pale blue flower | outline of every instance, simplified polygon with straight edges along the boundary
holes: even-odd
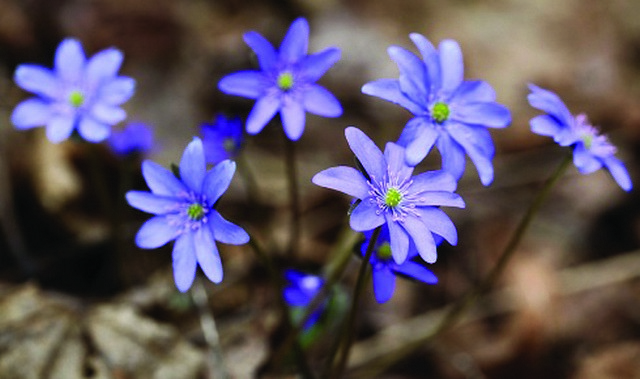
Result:
[[[126,113],[120,106],[134,94],[135,81],[129,77],[117,76],[123,60],[123,54],[113,47],[99,52],[90,58],[86,58],[80,42],[74,39],[64,39],[57,48],[53,70],[35,64],[23,64],[18,66],[14,75],[14,80],[20,87],[37,95],[18,104],[11,115],[11,119],[16,128],[23,130],[45,125],[47,138],[55,143],[65,140],[76,130],[87,141],[98,142],[108,138],[112,126],[126,119]]]
[[[137,246],[147,249],[158,248],[175,239],[172,256],[174,277],[177,288],[184,293],[189,289],[195,277],[197,264],[214,284],[221,282],[223,277],[222,264],[215,241],[236,245],[247,243],[250,237],[242,228],[226,220],[214,207],[231,182],[236,167],[234,162],[227,160],[219,163],[207,172],[202,140],[195,138],[185,149],[179,166],[180,179],[176,178],[172,172],[150,161],[143,162],[142,168],[143,176],[152,192],[130,191],[125,196],[131,207],[156,215],[141,226],[135,238]]]
[[[225,93],[257,100],[247,119],[246,129],[249,134],[258,134],[279,111],[285,133],[290,140],[298,140],[304,132],[306,112],[326,117],[339,117],[342,113],[342,107],[336,98],[326,89],[315,82],[340,58],[340,50],[336,48],[329,48],[318,53],[307,55],[309,32],[308,22],[302,17],[292,23],[278,51],[262,35],[252,31],[244,34],[244,41],[256,53],[261,70],[241,71],[222,78],[218,85],[219,89]]]

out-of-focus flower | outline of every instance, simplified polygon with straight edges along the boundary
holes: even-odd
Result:
[[[213,123],[204,123],[200,126],[203,139],[203,143],[207,162],[214,164],[226,159],[233,159],[239,152],[243,142],[243,134],[242,123],[239,117],[229,118],[223,115],[218,115]]]
[[[123,59],[123,54],[113,47],[99,52],[90,58],[86,58],[80,42],[74,39],[64,39],[57,48],[53,70],[38,65],[28,64],[19,65],[15,71],[14,80],[20,87],[37,95],[18,104],[11,115],[11,119],[16,128],[23,129],[45,126],[48,139],[55,143],[68,139],[75,128],[86,141],[98,142],[108,138],[112,126],[126,119],[126,113],[120,106],[134,94],[135,82],[132,78],[117,75]]]
[[[433,234],[441,236],[454,246],[457,242],[457,232],[452,220],[438,207],[443,206],[464,207],[464,202],[460,196],[454,193],[458,182],[446,171],[430,171],[412,177],[414,168],[406,164],[404,148],[394,143],[387,143],[384,153],[361,131],[354,127],[347,127],[345,134],[350,147],[364,169],[364,173],[354,168],[342,166],[330,168],[316,174],[312,179],[314,184],[343,192],[360,200],[351,213],[349,226],[356,231],[363,232],[371,230],[386,223],[389,229],[392,255],[397,264],[403,264],[408,256],[410,243],[412,240],[419,254],[426,262],[433,263],[437,259],[436,244]]]
[[[247,119],[246,129],[249,134],[258,134],[274,116],[279,111],[284,130],[290,140],[298,140],[303,133],[305,125],[305,112],[327,117],[339,117],[342,113],[342,107],[336,98],[327,90],[315,82],[340,58],[340,50],[336,48],[329,48],[318,53],[307,55],[309,32],[308,22],[302,17],[292,23],[278,51],[261,35],[253,31],[244,34],[244,41],[256,53],[261,70],[241,71],[222,78],[218,85],[219,89],[228,94],[246,97],[257,100]]]
[[[491,183],[494,175],[492,161],[495,152],[494,145],[487,127],[496,128],[506,127],[511,121],[510,113],[507,108],[496,102],[495,92],[489,84],[483,81],[464,81],[464,70],[462,53],[459,44],[453,40],[443,40],[437,49],[422,35],[413,32],[410,37],[422,55],[422,59],[404,48],[393,46],[388,49],[388,53],[398,66],[400,73],[399,79],[381,79],[365,84],[362,88],[362,92],[397,104],[407,109],[415,116],[406,125],[398,141],[399,144],[406,147],[406,160],[409,165],[415,165],[422,161],[435,143],[442,157],[443,167],[459,181],[465,168],[465,154],[469,156],[476,167],[481,181],[485,186]]]
[[[374,294],[378,303],[384,303],[391,299],[395,288],[395,279],[396,275],[401,275],[429,284],[433,284],[437,283],[438,279],[432,272],[422,265],[412,260],[418,253],[413,242],[410,241],[408,256],[406,261],[401,264],[396,263],[392,257],[389,230],[387,226],[383,225],[379,235],[373,248],[373,253],[368,261],[372,267],[372,271]],[[364,258],[372,235],[371,231],[365,233],[366,238],[361,247],[361,253]],[[436,234],[433,238],[440,239]]]
[[[215,241],[231,244],[243,244],[249,242],[249,236],[242,228],[224,219],[214,206],[231,182],[236,167],[234,162],[227,160],[219,163],[207,172],[202,141],[196,137],[185,150],[179,166],[180,179],[176,178],[172,172],[150,161],[143,162],[142,169],[143,175],[151,192],[137,191],[129,191],[125,196],[131,207],[156,215],[144,223],[138,232],[135,240],[138,247],[149,249],[158,248],[175,239],[172,256],[174,277],[177,288],[184,293],[189,289],[195,277],[197,264],[199,265],[207,277],[216,284],[223,280],[222,264]]]
[[[287,285],[283,291],[283,296],[287,304],[294,307],[307,307],[324,284],[324,280],[319,276],[308,274],[288,268],[285,272],[285,276],[287,280]],[[303,326],[306,330],[316,323],[324,311],[325,306],[319,306],[311,315],[309,321]]]
[[[108,140],[108,144],[115,153],[119,155],[126,155],[134,153],[139,153],[143,154],[149,152],[153,147],[153,129],[148,125],[141,122],[131,122],[122,129],[120,130],[113,130]]]
[[[615,146],[611,144],[605,135],[601,135],[597,128],[591,125],[584,114],[573,116],[562,101],[555,93],[530,84],[531,93],[527,96],[530,105],[548,114],[537,116],[530,120],[531,130],[538,134],[551,137],[561,146],[573,146],[573,162],[581,174],[589,174],[596,171],[604,166],[611,174],[616,182],[623,190],[628,191],[632,190],[632,183],[629,175],[623,163],[614,156],[617,150]]]

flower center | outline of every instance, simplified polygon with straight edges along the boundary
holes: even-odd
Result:
[[[582,142],[585,148],[591,152],[589,153],[601,156],[605,156],[615,154],[616,148],[610,143],[605,135],[600,134],[598,129],[590,124],[585,114],[580,114],[575,117],[574,131],[576,135]]]
[[[581,138],[586,148],[587,149],[591,149],[591,147],[593,143],[594,136],[591,134],[586,133],[582,135]]]
[[[75,108],[79,108],[80,107],[84,104],[85,100],[85,96],[84,95],[81,91],[77,90],[73,90],[69,95],[68,100],[71,105]]]
[[[225,151],[229,153],[233,153],[235,151],[236,145],[234,139],[230,137],[227,138],[223,140],[223,147]]]
[[[387,190],[387,191],[385,195],[384,202],[386,206],[393,208],[397,206],[402,200],[403,196],[401,192],[397,189],[393,187],[392,187]]]
[[[438,123],[441,124],[449,118],[450,113],[450,109],[448,105],[446,103],[442,102],[436,102],[433,106],[431,110],[431,115],[434,120]]]
[[[203,206],[199,203],[194,203],[190,205],[189,206],[187,210],[187,214],[190,219],[194,221],[199,221],[203,219],[205,215],[206,212]]]
[[[280,73],[277,78],[277,84],[278,88],[284,91],[288,91],[292,89],[294,85],[294,78],[293,76],[290,72],[287,71]]]
[[[392,257],[392,253],[390,245],[387,241],[381,245],[379,247],[377,251],[377,257],[382,260],[386,260],[391,258]]]

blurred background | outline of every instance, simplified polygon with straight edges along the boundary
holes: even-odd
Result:
[[[334,119],[308,116],[304,135],[297,144],[302,211],[302,245],[293,260],[278,255],[286,242],[289,217],[281,126],[277,117],[259,135],[248,137],[244,153],[259,188],[260,201],[249,203],[245,184],[238,177],[220,202],[221,213],[253,234],[282,264],[319,272],[347,224],[348,197],[311,185],[310,178],[323,168],[353,162],[343,134],[346,125],[357,125],[380,145],[396,139],[411,114],[397,106],[360,93],[361,86],[371,80],[397,77],[397,69],[385,51],[392,44],[415,50],[407,35],[418,31],[436,44],[447,37],[459,41],[465,57],[465,78],[488,80],[514,117],[511,127],[491,131],[497,148],[494,184],[483,188],[470,162],[457,192],[466,200],[466,210],[447,209],[458,228],[459,246],[443,246],[432,269],[441,280],[435,287],[399,279],[393,300],[383,305],[376,304],[370,290],[366,296],[349,371],[353,377],[410,378],[640,378],[640,199],[636,190],[625,194],[604,170],[582,177],[572,166],[544,205],[495,291],[481,300],[468,320],[385,370],[374,374],[362,370],[427,329],[443,307],[461,296],[489,270],[538,189],[569,151],[529,131],[528,120],[539,113],[527,104],[527,82],[556,91],[573,113],[584,113],[611,138],[637,187],[640,133],[640,2],[629,0],[536,0],[365,1],[361,0],[137,0],[0,0],[0,328],[0,378],[204,378],[210,375],[196,311],[189,296],[176,292],[171,275],[171,246],[147,252],[136,248],[132,237],[147,216],[125,205],[125,190],[147,190],[139,171],[142,156],[120,158],[103,145],[92,146],[74,141],[51,145],[41,128],[19,133],[9,122],[13,106],[30,95],[13,84],[12,75],[18,63],[37,63],[51,68],[56,47],[66,36],[80,39],[88,56],[113,45],[126,55],[120,74],[137,79],[136,95],[125,105],[129,120],[152,125],[156,146],[146,157],[166,166],[177,161],[203,122],[210,122],[219,112],[245,118],[254,102],[220,93],[216,83],[227,73],[256,67],[255,58],[242,39],[242,33],[254,29],[278,46],[292,20],[303,15],[309,20],[311,53],[334,45],[342,49],[342,59],[319,81],[343,103],[344,116]],[[296,377],[286,369],[269,373],[264,364],[282,337],[275,293],[264,269],[248,246],[221,246],[225,275],[222,285],[207,283],[213,312],[218,319],[227,365],[233,377]],[[329,326],[310,354],[321,358],[332,331]],[[343,284],[349,293],[359,260],[354,258]],[[420,169],[439,168],[439,155],[431,154]]]

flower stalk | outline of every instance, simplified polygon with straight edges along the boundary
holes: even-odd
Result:
[[[217,379],[227,379],[229,376],[224,361],[219,335],[213,314],[209,308],[209,299],[201,280],[196,280],[193,287],[192,296],[194,302],[198,310],[201,326],[205,340],[209,348],[210,359],[208,360],[210,372],[214,373],[213,377]]]
[[[351,348],[355,334],[356,322],[360,300],[365,287],[370,267],[369,261],[372,255],[379,235],[382,228],[381,225],[374,230],[368,245],[367,250],[360,266],[353,295],[352,305],[347,319],[344,325],[343,332],[337,336],[333,351],[331,351],[326,364],[325,374],[322,378],[340,378],[344,370]],[[333,359],[342,345],[338,360],[334,367],[336,368],[331,370]],[[339,343],[344,340],[344,343]]]
[[[296,158],[295,143],[288,138],[283,133],[285,146],[285,161],[288,186],[289,198],[291,213],[291,220],[289,241],[286,252],[286,256],[291,259],[295,254],[299,247],[301,228],[300,223],[301,215],[299,197],[299,190],[297,181]]]

